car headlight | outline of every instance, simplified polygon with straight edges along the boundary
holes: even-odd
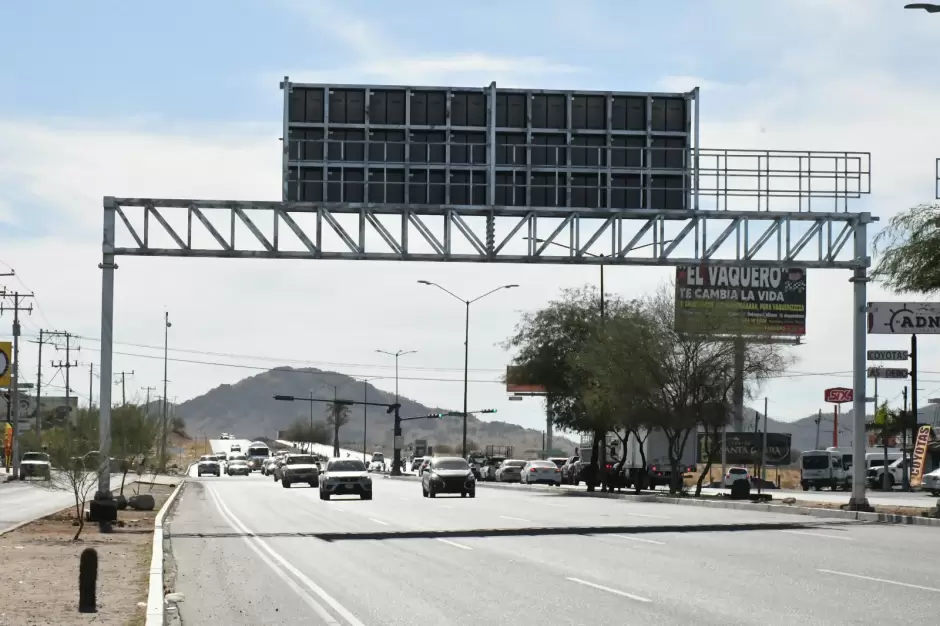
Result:
[[[475,481],[475,477],[472,471],[467,476],[466,478],[467,482],[473,482]]]

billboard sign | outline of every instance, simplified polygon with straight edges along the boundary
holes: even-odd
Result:
[[[56,425],[62,424],[71,413],[78,410],[78,397],[72,397],[68,398],[56,396],[42,396],[40,404],[43,424]],[[20,426],[34,427],[36,414],[36,396],[22,393],[19,395],[20,413]],[[7,414],[7,399],[4,394],[0,394],[0,414],[4,419]]]
[[[831,388],[825,390],[824,395],[825,402],[839,404],[853,402],[854,394],[853,389],[841,387]]]
[[[931,433],[931,426],[925,425],[919,428],[916,436],[912,459],[911,482],[911,486],[919,486],[922,481],[924,473],[924,467],[926,459],[927,448],[930,441]]]
[[[692,117],[694,93],[556,91],[540,89],[469,88],[414,86],[306,84],[283,81],[285,149],[283,161],[283,201],[358,205],[518,207],[520,213],[532,207],[610,210],[690,210]]]
[[[685,266],[676,268],[676,324],[679,329],[710,325],[709,317],[716,318],[715,328],[709,328],[709,332],[743,333],[747,334],[803,336],[806,332],[806,301],[807,271],[802,268],[723,266]]]
[[[761,450],[763,443],[763,433],[745,432],[726,432],[727,446],[727,463],[735,465],[741,465],[759,462],[761,458]],[[764,452],[764,461],[766,465],[789,465],[791,455],[791,433],[771,433],[767,432],[767,446]],[[711,435],[698,432],[697,463],[707,463]],[[716,459],[721,459],[720,444]]]
[[[13,359],[12,342],[0,342],[0,388],[10,388],[12,377],[12,365]]]
[[[910,358],[909,352],[906,350],[869,350],[867,353],[867,359],[875,361],[904,361]]]
[[[506,392],[518,395],[547,395],[547,390],[543,385],[537,384],[527,383],[521,375],[521,368],[516,366],[507,366],[506,381]]]
[[[868,334],[900,334],[904,335],[921,334],[940,334],[940,303],[923,302],[918,303],[886,302],[868,303]]]
[[[906,379],[909,375],[909,370],[906,368],[894,368],[872,367],[867,368],[867,378],[890,379]]]

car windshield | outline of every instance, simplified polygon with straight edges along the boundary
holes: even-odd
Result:
[[[434,461],[433,465],[434,469],[447,470],[469,470],[469,464],[462,459],[442,459]]]
[[[749,472],[746,469],[742,468],[731,468],[729,471],[730,474],[736,474],[745,475]]]
[[[235,458],[230,461],[233,464],[244,464],[246,463],[246,459],[242,458]]]
[[[261,457],[265,457],[270,456],[270,450],[266,447],[257,447],[255,448],[249,448],[248,451],[249,456]]]
[[[328,470],[332,472],[344,472],[365,471],[365,467],[362,461],[349,459],[340,460],[334,461],[329,465]]]
[[[22,458],[23,461],[48,461],[48,455],[41,453],[32,452],[30,453],[25,453]]]
[[[373,463],[374,462],[384,462],[384,455],[382,454],[374,454],[372,458]]]
[[[529,463],[530,467],[543,468],[554,468],[557,466],[553,463],[548,461],[534,461]]]
[[[286,464],[290,465],[309,464],[316,464],[316,459],[312,456],[292,456],[287,458]]]

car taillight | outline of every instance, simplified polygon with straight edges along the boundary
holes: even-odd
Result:
[[[534,467],[532,468],[530,468],[530,472],[533,473],[534,473],[538,470]]]
[[[655,466],[652,466],[651,470],[655,472],[656,470],[657,472],[657,466],[653,465]]]
[[[555,471],[557,473],[559,473],[561,470],[558,468],[556,468]]]
[[[609,469],[608,470],[612,468],[612,464],[609,464],[609,463],[605,465],[605,469]]]

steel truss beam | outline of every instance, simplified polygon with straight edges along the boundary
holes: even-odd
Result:
[[[682,266],[702,264],[722,265],[777,266],[785,262],[807,268],[867,268],[868,259],[856,259],[849,244],[859,227],[877,220],[868,213],[842,213],[636,210],[618,211],[507,207],[409,206],[125,198],[105,197],[105,249],[116,255],[179,257],[319,259]]]

